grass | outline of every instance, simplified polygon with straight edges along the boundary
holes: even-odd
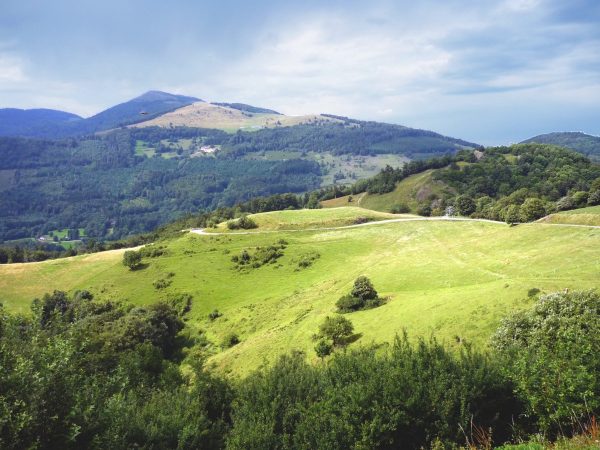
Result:
[[[396,205],[403,204],[408,206],[412,212],[416,212],[419,203],[426,201],[433,197],[440,197],[443,193],[448,191],[449,188],[443,184],[432,179],[433,170],[428,170],[421,173],[410,176],[398,183],[394,191],[384,194],[367,194],[360,200],[360,206],[366,208],[381,211],[389,212]]]
[[[585,225],[600,226],[600,205],[584,208],[583,208],[552,214],[541,220],[544,222],[549,223],[562,224]]]
[[[272,361],[280,354],[296,349],[305,352],[310,360],[316,361],[312,337],[325,317],[334,314],[336,300],[349,291],[354,280],[360,275],[369,276],[380,294],[390,298],[384,306],[347,315],[362,336],[354,345],[389,342],[405,328],[411,335],[428,336],[433,333],[444,342],[457,347],[466,341],[483,348],[502,317],[513,311],[531,306],[533,300],[527,298],[527,291],[535,286],[545,293],[565,288],[576,289],[596,288],[600,268],[600,230],[535,224],[512,227],[502,224],[471,222],[415,222],[409,221],[335,230],[280,232],[259,234],[203,236],[189,233],[161,244],[169,249],[165,256],[144,260],[144,269],[131,271],[121,264],[122,250],[37,263],[0,266],[0,300],[10,310],[26,312],[32,299],[54,289],[70,290],[89,289],[100,299],[118,299],[136,304],[152,303],[173,293],[190,293],[195,300],[187,322],[194,333],[203,330],[215,347],[209,362],[222,372],[241,375]],[[325,223],[334,220],[320,214],[330,213],[337,218],[356,215],[356,211],[332,210],[288,211],[258,215],[254,218],[265,228],[276,229],[283,223],[306,226],[321,217]],[[230,258],[246,249],[252,253],[257,246],[271,245],[281,240],[288,242],[283,256],[273,263],[243,273],[236,270]],[[224,351],[216,346],[233,330],[242,342]],[[152,283],[171,272],[175,273],[168,288],[157,290]],[[315,253],[320,255],[309,268],[299,269],[301,257]],[[207,315],[216,308],[224,315],[211,322]]]
[[[254,230],[248,230],[247,232],[254,232],[284,230],[300,230],[314,228],[322,228],[346,226],[366,222],[390,219],[402,218],[404,216],[373,211],[357,207],[342,207],[344,208],[326,209],[316,209],[294,210],[276,211],[251,215],[249,217],[258,225],[258,229]],[[215,231],[224,232],[229,231],[227,227],[226,223],[220,223]],[[233,230],[237,232],[246,230]]]

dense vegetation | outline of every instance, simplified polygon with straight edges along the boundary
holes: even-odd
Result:
[[[81,141],[65,141],[59,142],[6,138],[0,140],[0,188],[2,192],[0,199],[0,239],[9,240],[43,235],[54,229],[67,228],[83,228],[88,236],[98,239],[117,239],[131,234],[149,231],[186,213],[233,204],[258,196],[284,192],[303,192],[319,187],[321,168],[315,162],[301,160],[275,161],[204,157],[180,159],[150,158],[134,155],[135,140],[141,134],[153,131],[120,131],[107,136]],[[196,130],[196,135],[208,139],[215,133]]]
[[[526,140],[524,143],[537,143],[550,144],[568,148],[581,153],[593,159],[600,160],[600,137],[590,135],[580,132],[556,132],[536,136]]]
[[[317,162],[303,156],[288,159],[242,158],[250,154],[269,151],[292,152],[303,155],[309,152],[336,154],[401,154],[416,158],[453,152],[464,145],[475,145],[426,131],[385,124],[344,119],[340,124],[314,124],[229,134],[222,131],[191,128],[145,128],[120,130],[101,136],[54,141],[13,138],[0,138],[0,209],[2,216],[0,223],[0,241],[41,236],[56,228],[83,228],[88,236],[98,239],[118,239],[129,235],[148,231],[188,213],[228,206],[256,197],[286,192],[303,193],[319,187],[323,170]],[[202,145],[217,146],[220,150],[211,156],[199,156],[193,152]],[[185,150],[178,144],[179,140],[190,140],[195,146]],[[152,149],[153,158],[143,152],[147,148]],[[134,102],[127,109],[143,107]]]
[[[539,299],[533,310],[507,319],[494,337],[494,352],[487,354],[465,347],[456,355],[434,340],[412,342],[400,336],[387,351],[368,346],[345,352],[338,352],[316,365],[309,365],[302,354],[294,353],[244,379],[233,381],[211,373],[203,366],[203,349],[208,342],[187,332],[183,320],[190,303],[179,297],[144,308],[94,300],[86,290],[70,296],[57,291],[33,302],[31,316],[12,315],[0,308],[0,447],[5,448],[223,448],[235,449],[334,448],[434,448],[470,444],[484,448],[541,432],[548,438],[586,431],[592,415],[600,413],[600,368],[595,353],[600,343],[600,296],[592,292],[555,293]],[[338,325],[322,329],[327,335],[331,327],[339,335]]]
[[[594,163],[581,154],[563,148],[542,144],[520,144],[509,147],[490,148],[459,152],[455,155],[421,161],[412,161],[401,168],[388,167],[372,178],[360,181],[351,186],[321,191],[319,198],[325,200],[341,195],[357,194],[363,192],[371,194],[383,194],[392,192],[401,181],[415,174],[432,169],[432,181],[447,187],[438,193],[432,191],[427,197],[419,199],[419,205],[415,212],[424,215],[459,215],[511,222],[526,222],[538,219],[552,212],[600,204],[600,165]],[[389,205],[392,212],[406,212],[410,210],[407,205]]]

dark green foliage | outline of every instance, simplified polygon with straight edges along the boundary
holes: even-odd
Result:
[[[593,159],[600,159],[600,137],[588,135],[581,132],[556,132],[537,136],[522,142],[525,143],[539,143],[556,145],[582,153]]]
[[[364,276],[360,276],[355,281],[352,289],[349,295],[342,296],[336,303],[339,312],[343,313],[347,313],[364,309],[374,308],[383,304],[384,300],[379,297],[370,280]]]
[[[131,270],[135,270],[141,264],[142,256],[141,252],[135,251],[125,251],[123,255],[123,259],[122,261],[123,265],[127,267]]]
[[[244,215],[238,219],[228,221],[227,224],[228,229],[232,230],[239,229],[253,229],[258,227],[254,220],[247,216],[248,215]]]
[[[268,264],[273,264],[284,255],[283,251],[287,246],[284,244],[274,244],[266,247],[256,247],[253,253],[248,252],[245,248],[239,255],[235,255],[230,259],[234,263],[234,267],[238,270],[245,270],[256,269]]]
[[[411,211],[409,206],[405,204],[399,204],[392,206],[390,212],[395,214],[399,214],[410,213],[410,211]]]
[[[460,427],[467,429],[471,420],[485,429],[492,426],[497,443],[509,438],[513,417],[518,417],[520,409],[508,383],[502,380],[499,367],[484,355],[466,351],[455,357],[435,342],[420,342],[414,347],[405,339],[397,339],[390,351],[379,358],[372,347],[345,354],[336,354],[325,367],[310,366],[298,354],[281,358],[274,367],[254,374],[241,386],[233,415],[234,426],[228,441],[229,449],[273,449],[284,448],[307,449],[321,448],[408,449],[430,448],[430,444],[437,439],[449,447],[465,442]]]
[[[538,219],[546,215],[546,207],[545,203],[541,200],[537,198],[527,198],[521,206],[520,209],[520,215],[521,221],[526,222],[530,222]]]
[[[240,339],[238,335],[236,333],[232,332],[228,334],[227,334],[223,340],[222,343],[222,347],[225,348],[229,348],[234,346],[240,343]]]
[[[81,291],[70,297],[59,291],[34,302],[32,318],[7,315],[0,306],[0,447],[8,449],[35,448],[222,448],[229,425],[229,411],[232,398],[231,388],[223,381],[207,373],[202,366],[202,359],[191,353],[185,361],[193,376],[184,378],[175,362],[181,357],[182,341],[178,336],[183,327],[179,312],[164,302],[142,308],[134,308],[110,302],[95,303],[88,292]]]
[[[536,288],[532,288],[528,290],[528,294],[527,294],[529,298],[535,297],[537,295],[541,292],[540,289]]]
[[[541,297],[532,310],[516,314],[503,322],[493,339],[494,346],[504,358],[507,376],[514,381],[519,395],[527,405],[529,415],[537,421],[542,430],[555,433],[573,429],[573,425],[587,417],[600,414],[600,359],[597,354],[600,347],[600,295],[594,292],[551,293]]]
[[[305,254],[301,255],[297,265],[296,271],[302,270],[307,268],[313,265],[314,262],[320,258],[320,254],[316,251],[312,251]]]
[[[342,316],[336,316],[332,317],[326,317],[325,319],[319,327],[319,336],[325,339],[329,339],[334,346],[343,346],[347,344],[347,340],[353,333],[354,329],[353,325],[349,320]]]
[[[315,347],[315,351],[318,357],[323,358],[324,358],[332,353],[333,349],[333,345],[328,342],[325,340],[319,340]]]
[[[458,213],[463,216],[469,216],[474,213],[476,209],[476,205],[473,199],[466,195],[462,195],[457,197],[454,203],[454,205]]]
[[[154,281],[153,280],[153,285],[155,289],[159,290],[167,288],[172,282],[170,279],[161,278]]]
[[[466,196],[475,200],[475,208],[472,212],[473,216],[495,220],[504,220],[509,223],[537,220],[555,209],[564,210],[585,205],[590,195],[594,181],[600,178],[600,166],[593,164],[585,157],[569,150],[548,145],[536,144],[521,144],[508,147],[487,148],[482,151],[482,158],[466,165],[459,170],[448,168],[434,172],[433,178],[445,183],[460,194],[455,203]],[[469,159],[466,154],[459,153],[456,158]],[[472,205],[468,206],[467,211],[472,210]],[[486,202],[479,202],[483,197]]]
[[[219,310],[215,309],[210,314],[209,312],[208,317],[212,322],[223,315]]]

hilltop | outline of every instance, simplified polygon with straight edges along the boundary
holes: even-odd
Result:
[[[553,132],[555,133],[542,134],[523,141],[523,143],[538,143],[551,144],[571,149],[586,155],[593,159],[600,159],[600,137],[590,135],[580,132]]]

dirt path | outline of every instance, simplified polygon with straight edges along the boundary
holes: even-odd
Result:
[[[298,229],[286,229],[239,232],[206,232],[205,229],[190,229],[189,232],[201,235],[240,235],[259,234],[289,232],[321,231],[348,229],[369,226],[373,226],[392,223],[424,221],[477,222],[508,225],[504,222],[485,219],[478,219],[455,217],[421,217],[417,218],[408,218],[388,219],[357,224],[334,227],[325,227]],[[539,225],[565,227],[581,227],[595,229],[600,229],[600,226],[573,224],[563,224],[536,222],[517,224],[520,226],[531,226]]]

